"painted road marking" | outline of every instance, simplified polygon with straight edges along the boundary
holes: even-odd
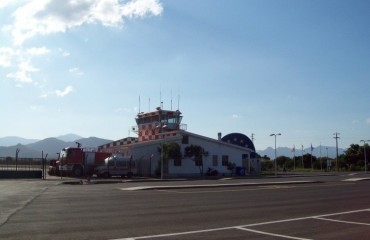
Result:
[[[370,224],[369,223],[355,222],[351,221],[347,221],[332,219],[320,217],[315,218],[314,219],[324,220],[325,221],[329,221],[343,223],[352,224],[363,225],[370,226]]]
[[[362,209],[342,212],[312,216],[303,217],[297,218],[285,219],[273,221],[265,222],[250,224],[239,226],[235,226],[219,228],[207,229],[191,231],[183,232],[171,233],[155,235],[126,238],[114,239],[115,240],[130,240],[147,239],[165,237],[178,236],[183,235],[203,233],[207,232],[220,231],[226,230],[235,229],[257,233],[267,235],[290,239],[305,240],[309,240],[309,239],[290,236],[286,235],[282,235],[271,233],[250,229],[252,227],[273,224],[278,223],[282,223],[296,221],[312,219],[316,219],[323,220],[338,222],[339,220],[327,219],[326,217],[349,214],[358,213],[363,212],[370,211],[370,208],[366,209]],[[370,224],[355,222],[340,221],[341,223],[356,224],[370,226]]]
[[[345,179],[341,181],[351,181],[349,182],[353,181],[351,182],[357,181],[370,180],[370,178],[348,178],[350,179]]]
[[[277,237],[290,239],[303,240],[312,240],[307,238],[302,238],[290,236],[287,235],[275,234],[267,232],[255,230],[247,228],[240,227],[236,227],[236,229],[252,232],[260,234],[272,236]]]

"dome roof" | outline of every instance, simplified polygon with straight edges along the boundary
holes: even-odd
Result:
[[[253,143],[250,139],[250,138],[243,134],[239,133],[230,133],[221,138],[221,140],[228,143],[237,145],[242,147],[246,147],[253,150],[255,153],[255,147]],[[253,157],[252,155],[251,157]],[[254,153],[253,154],[254,156]]]

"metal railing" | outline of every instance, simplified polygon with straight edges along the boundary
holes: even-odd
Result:
[[[30,171],[42,169],[42,158],[17,158],[19,159],[8,157],[0,157],[0,170],[5,171]]]

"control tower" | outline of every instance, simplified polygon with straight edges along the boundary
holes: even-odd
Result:
[[[172,133],[171,135],[175,135],[180,130],[186,130],[186,125],[181,124],[182,116],[179,110],[174,111],[170,110],[163,110],[158,106],[155,111],[144,113],[142,112],[137,114],[137,117],[135,118],[137,125],[135,128],[138,134],[138,142],[157,140],[162,139],[164,134],[165,135]]]

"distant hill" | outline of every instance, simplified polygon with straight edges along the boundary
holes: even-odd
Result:
[[[80,139],[84,138],[80,136],[75,134],[70,133],[70,134],[63,135],[56,137],[57,139],[67,142],[74,142],[79,139]]]
[[[321,146],[321,157],[326,157],[328,153],[329,158],[335,158],[336,156],[336,148],[334,147]],[[276,151],[277,153],[277,157],[282,156],[286,156],[292,158],[294,154],[292,151],[292,148],[284,147],[278,147]],[[269,147],[264,150],[257,150],[257,153],[262,156],[263,156],[267,155],[270,159],[274,159],[275,157],[275,152],[274,148],[270,147]],[[313,148],[312,154],[313,156],[320,157],[320,146],[318,146]],[[295,156],[298,157],[302,155],[302,149],[298,149],[296,148],[295,152]],[[305,148],[303,154],[311,154],[311,149],[309,148]],[[344,153],[344,149],[338,148],[338,154],[340,155]],[[326,151],[326,148],[328,148],[328,151]]]
[[[26,147],[39,153],[39,157],[43,151],[45,157],[45,154],[48,154],[48,158],[56,158],[58,153],[60,152],[62,148],[70,146],[76,146],[76,144],[70,142],[66,142],[58,139],[56,138],[46,138],[46,139],[30,144],[26,145]]]
[[[91,137],[87,138],[77,139],[76,142],[78,142],[82,144],[82,147],[90,148],[88,147],[97,148],[95,147],[99,146],[112,142],[112,140],[98,138],[96,137]],[[73,146],[76,146],[75,142]]]
[[[41,152],[39,152],[35,150],[33,150],[24,145],[20,144],[16,145],[7,147],[0,147],[0,157],[9,157],[7,156],[14,157],[15,159],[17,149],[19,149],[19,155],[17,155],[21,158],[29,158],[27,157],[34,158],[41,158]]]
[[[28,144],[33,143],[38,141],[40,140],[34,139],[27,139],[15,136],[7,136],[9,137],[4,137],[0,138],[0,146],[8,147],[9,146],[13,146],[19,144],[25,145]]]
[[[0,147],[0,157],[15,157],[16,151],[19,148],[19,158],[41,158],[43,152],[44,156],[48,155],[47,159],[52,159],[57,157],[57,153],[59,153],[62,148],[69,147],[77,147],[76,142],[82,143],[82,147],[95,148],[99,146],[113,141],[111,140],[98,138],[94,137],[75,139],[72,141],[64,141],[59,139],[57,138],[47,138],[42,140],[27,144],[19,144],[11,146],[4,146]],[[79,135],[73,135],[68,136],[73,138]],[[65,139],[69,139],[68,137]]]

